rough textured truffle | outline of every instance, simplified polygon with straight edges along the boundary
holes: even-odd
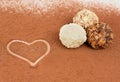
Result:
[[[94,23],[98,23],[99,21],[99,19],[97,15],[93,12],[89,10],[85,9],[82,10],[76,14],[73,18],[73,22],[80,25],[86,29],[88,27],[94,24]]]
[[[107,24],[103,23],[97,23],[93,25],[88,28],[87,29],[87,37],[88,37],[87,41],[93,48],[97,49],[109,47],[107,46],[112,42],[113,38],[113,33],[111,29]]]
[[[85,42],[86,42],[87,38],[86,36],[86,32],[83,28],[82,26],[81,28],[81,26],[77,24],[71,23],[72,24],[67,24],[65,25],[60,29],[59,38],[63,45],[68,48],[76,48],[80,46]]]

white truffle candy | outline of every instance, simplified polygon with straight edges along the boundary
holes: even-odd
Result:
[[[85,9],[82,10],[75,15],[73,19],[73,23],[79,24],[80,25],[85,28],[85,29],[94,24],[99,22],[99,19],[97,15],[93,12],[89,10]]]
[[[67,24],[61,27],[63,28],[60,29],[59,38],[60,40],[63,45],[68,48],[75,48],[80,47],[85,41],[86,43],[87,37],[86,36],[86,32],[83,28],[82,26],[81,28],[81,26],[77,24],[71,23],[72,24]]]

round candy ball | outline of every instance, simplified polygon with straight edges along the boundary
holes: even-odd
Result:
[[[67,24],[61,27],[59,35],[59,38],[61,42],[65,47],[70,48],[77,48],[83,44],[85,41],[86,43],[87,37],[86,36],[86,32],[83,28],[82,26],[81,28],[81,26],[77,24],[71,23],[72,24]]]
[[[87,41],[93,48],[97,49],[104,48],[108,47],[111,42],[112,42],[113,38],[113,34],[112,29],[109,27],[110,26],[105,23],[100,22],[102,23],[97,23],[88,28],[87,28],[86,32],[87,30],[87,39],[88,37]]]
[[[99,19],[97,15],[93,12],[89,10],[85,9],[82,10],[76,14],[73,18],[73,23],[79,24],[80,25],[86,29],[87,28],[95,23],[98,23],[99,21]]]

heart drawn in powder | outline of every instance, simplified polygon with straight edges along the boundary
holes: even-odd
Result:
[[[50,45],[47,41],[43,40],[36,40],[30,43],[20,40],[13,40],[7,44],[7,50],[11,55],[16,57],[27,62],[28,63],[33,67],[34,67],[45,57],[49,54],[50,50]],[[46,51],[43,55],[38,58],[37,59],[35,62],[33,62],[28,59],[24,57],[19,55],[19,54],[13,52],[10,48],[11,45],[17,42],[18,43],[22,43],[28,45],[29,46],[38,42],[42,42],[43,43],[47,46],[47,50]]]

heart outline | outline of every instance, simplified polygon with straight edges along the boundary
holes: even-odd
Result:
[[[7,50],[11,55],[20,59],[27,62],[29,65],[30,63],[30,66],[34,67],[45,57],[49,54],[50,50],[50,44],[45,40],[36,40],[30,43],[22,40],[14,40],[10,41],[7,45]],[[16,43],[14,42],[21,43],[25,44],[29,46],[38,42],[42,42],[43,43],[47,46],[47,50],[46,51],[42,56],[38,57],[38,59],[37,60],[33,62],[28,59],[24,57],[19,55],[20,54],[17,54],[12,51],[11,52],[10,46],[14,43]]]

